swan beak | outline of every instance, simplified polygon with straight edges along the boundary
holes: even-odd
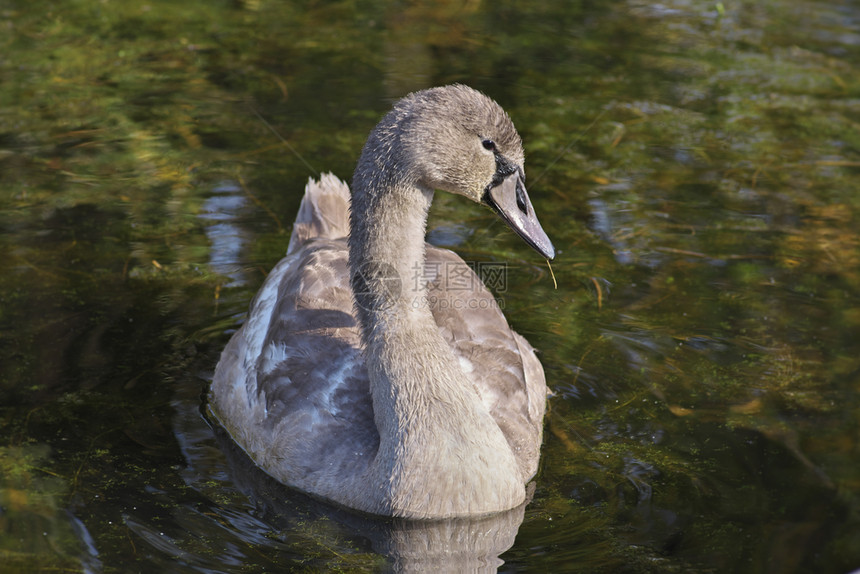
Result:
[[[539,223],[527,193],[520,169],[502,179],[498,184],[488,186],[484,192],[482,201],[489,206],[515,231],[534,249],[547,259],[553,259],[555,255],[555,248]]]

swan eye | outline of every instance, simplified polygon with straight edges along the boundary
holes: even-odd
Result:
[[[491,151],[495,151],[496,147],[495,142],[489,139],[486,139],[482,141],[482,146],[487,150]]]

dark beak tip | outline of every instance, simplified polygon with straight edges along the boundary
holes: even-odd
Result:
[[[532,238],[522,235],[529,245],[542,256],[548,260],[553,260],[557,254],[554,246],[546,235],[536,241]]]
[[[556,252],[552,243],[541,226],[537,218],[519,174],[515,173],[507,177],[496,186],[488,187],[483,196],[483,201],[497,212],[506,223],[518,234],[536,251],[548,260],[554,259]]]

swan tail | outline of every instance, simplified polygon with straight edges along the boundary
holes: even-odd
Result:
[[[293,228],[287,253],[292,253],[309,240],[319,238],[335,239],[348,236],[349,230],[349,216],[350,194],[348,185],[329,172],[320,175],[319,181],[309,179]]]

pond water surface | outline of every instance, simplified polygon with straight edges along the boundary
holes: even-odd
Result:
[[[0,390],[0,560],[4,572],[197,572],[447,570],[446,556],[416,550],[444,541],[459,568],[511,572],[849,572],[860,567],[860,13],[855,2],[545,1],[526,5],[505,0],[424,2],[239,0],[170,2],[5,0],[0,3]],[[475,262],[507,265],[499,298],[512,325],[539,349],[551,390],[541,467],[529,506],[491,523],[450,523],[425,527],[352,517],[281,488],[254,471],[201,415],[204,394],[219,354],[269,269],[282,257],[305,181],[323,170],[348,179],[367,133],[395,99],[413,90],[455,82],[466,83],[496,98],[508,110],[525,141],[529,194],[559,252],[551,276],[546,265],[486,209],[440,193],[430,220],[429,239]]]

